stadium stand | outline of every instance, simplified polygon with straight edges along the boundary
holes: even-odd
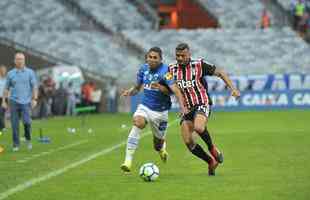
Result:
[[[95,17],[108,28],[116,32],[117,31],[125,29],[151,29],[152,23],[145,18],[138,12],[137,8],[130,3],[125,0],[116,0],[118,1],[111,0],[107,0],[103,1],[99,0],[76,0],[82,8],[86,10],[90,13]]]
[[[95,28],[90,30],[80,29],[82,25],[82,20],[71,12],[59,1],[48,0],[44,1],[28,0],[23,1],[13,0],[1,0],[0,5],[2,9],[0,25],[0,36],[16,42],[35,50],[69,62],[104,75],[110,75],[116,77],[124,74],[129,75],[126,81],[133,82],[138,65],[143,61],[129,48],[124,46],[117,36],[120,31],[131,43],[136,45],[145,52],[153,45],[163,47],[166,62],[172,62],[174,58],[174,48],[178,42],[188,42],[191,46],[195,57],[204,57],[220,66],[226,67],[229,72],[236,74],[298,72],[309,72],[310,54],[310,47],[289,27],[262,30],[253,28],[258,25],[264,5],[260,2],[252,0],[238,1],[232,3],[231,1],[199,0],[205,6],[216,14],[220,21],[222,29],[172,30],[165,30],[158,32],[151,29],[152,23],[140,14],[135,6],[125,0],[114,1],[110,0],[74,0],[80,7],[113,32],[108,33]],[[16,16],[16,10],[23,14]]]
[[[69,29],[80,28],[82,24],[79,19],[69,13],[62,5],[55,1],[51,0],[38,1],[34,0],[1,0],[0,3],[1,12],[0,13],[0,28],[6,30],[11,30],[32,29],[30,30],[39,29]]]
[[[277,1],[284,9],[288,10],[292,10],[293,8],[292,2],[294,1],[291,0],[277,0]]]
[[[135,76],[135,72],[140,62],[137,57],[131,56],[127,49],[120,46],[117,42],[113,42],[114,38],[101,32],[91,31],[72,31],[68,32],[56,31],[34,31],[30,32],[24,31],[19,31],[17,32],[0,32],[0,36],[8,38],[21,44],[42,52],[46,53],[63,60],[66,60],[76,65],[84,67],[98,73],[116,77],[124,73]]]
[[[206,9],[215,15],[218,19],[222,28],[245,28],[243,27],[251,28],[255,28],[259,24],[262,13],[264,6],[262,2],[257,0],[230,1],[224,0],[198,0]],[[274,22],[272,14],[271,16],[271,22]]]
[[[252,74],[296,72],[310,72],[309,62],[310,63],[310,46],[302,40],[291,28],[287,28],[261,30],[237,29],[216,29],[180,30],[163,30],[159,32],[141,31],[125,31],[124,33],[132,40],[137,43],[146,50],[152,46],[157,45],[163,47],[166,62],[170,62],[174,60],[174,50],[176,45],[181,42],[185,42],[189,43],[196,58],[203,57],[216,64],[225,67],[230,73],[237,74]]]

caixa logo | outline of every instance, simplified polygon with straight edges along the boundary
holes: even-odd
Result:
[[[196,85],[196,81],[195,80],[187,81],[181,80],[177,82],[180,88],[187,88],[194,87]]]

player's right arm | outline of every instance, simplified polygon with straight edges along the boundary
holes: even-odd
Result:
[[[126,89],[121,92],[121,96],[133,96],[137,94],[141,90],[142,86],[142,84],[138,84],[128,89]]]
[[[121,96],[133,96],[140,92],[141,88],[142,90],[143,84],[144,69],[144,65],[143,67],[142,65],[137,74],[137,79],[136,84],[132,87],[128,89],[126,89],[121,92]]]
[[[187,107],[185,106],[185,102],[184,97],[181,91],[176,83],[174,83],[168,87],[170,87],[170,88],[177,98],[180,106],[181,112],[183,114],[187,114],[189,111]]]

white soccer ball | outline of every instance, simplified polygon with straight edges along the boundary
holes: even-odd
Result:
[[[144,164],[140,167],[139,174],[141,178],[145,181],[149,182],[154,181],[159,177],[159,169],[155,164],[151,163],[148,163]]]

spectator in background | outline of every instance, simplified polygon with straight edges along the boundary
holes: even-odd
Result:
[[[107,101],[108,105],[108,112],[114,113],[117,112],[117,86],[114,80],[113,79],[109,85],[108,90],[108,103]]]
[[[18,151],[20,146],[19,129],[19,120],[21,116],[23,121],[24,127],[24,132],[27,144],[28,150],[32,149],[31,136],[31,108],[35,107],[37,103],[38,93],[37,80],[34,71],[25,65],[25,55],[22,53],[15,53],[15,68],[8,72],[7,79],[3,95],[3,98],[9,98],[10,111],[11,117],[11,123],[13,131],[13,151]],[[6,101],[2,101],[2,107],[7,108],[7,104]]]
[[[54,80],[53,80],[51,76],[48,76],[44,85],[46,89],[48,97],[48,107],[46,108],[48,108],[47,112],[48,110],[48,115],[52,114],[52,107],[53,95],[55,94],[56,88],[56,84]]]
[[[261,29],[265,29],[270,27],[270,19],[269,12],[268,14],[266,7],[263,11],[261,18],[261,23],[260,25]]]
[[[290,5],[291,14],[294,15],[295,8],[298,0],[291,0]]]
[[[91,103],[91,94],[94,88],[94,83],[90,81],[91,82],[85,82],[87,83],[83,84],[82,89],[82,103],[84,106],[91,105],[92,101]]]
[[[310,14],[308,14],[307,25],[307,33],[306,33],[309,40],[310,38]]]
[[[306,12],[310,13],[310,0],[306,0],[305,3],[306,8]]]
[[[55,92],[55,84],[53,80],[49,77],[45,77],[41,82],[40,86],[39,87],[39,95],[38,99],[39,113],[39,117],[40,119],[45,118],[47,118],[50,113],[51,115],[51,101],[53,96]]]
[[[93,90],[91,94],[91,98],[92,104],[93,105],[96,107],[96,112],[99,113],[100,109],[101,98],[102,94],[102,91],[99,87],[98,89],[94,84]]]
[[[6,66],[2,65],[0,67],[0,98],[1,96],[0,101],[0,102],[2,106],[2,101],[7,101],[5,100],[7,99],[3,98],[4,88],[5,90],[6,77],[6,73],[7,71]],[[2,132],[5,127],[5,108],[3,108],[1,105],[0,109],[0,134],[2,134]]]
[[[304,37],[306,35],[308,27],[309,13],[305,13],[303,16],[301,21],[300,22],[300,26],[299,24],[300,28],[299,29],[301,37]]]
[[[48,100],[46,92],[44,88],[44,82],[43,80],[39,86],[38,103],[39,111],[38,116],[40,119],[47,118],[48,112]]]
[[[59,88],[55,91],[55,95],[53,97],[52,112],[56,115],[64,115],[66,112],[66,106],[67,92],[63,85],[63,83],[60,83]]]
[[[84,82],[81,86],[81,105],[84,106],[86,105],[86,88],[87,82]]]
[[[302,0],[298,0],[298,1],[295,6],[294,11],[294,23],[293,25],[295,30],[300,30],[300,23],[305,13],[305,4]]]
[[[67,102],[66,115],[71,115],[69,116],[75,115],[76,102],[77,100],[76,101],[76,96],[73,85],[73,82],[69,82],[68,84],[67,93]]]

